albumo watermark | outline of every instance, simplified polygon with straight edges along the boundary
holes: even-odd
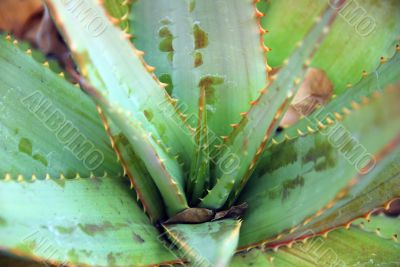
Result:
[[[47,129],[54,133],[58,141],[79,160],[83,162],[84,166],[89,170],[94,170],[100,166],[104,160],[104,155],[100,150],[96,149],[93,143],[83,134],[79,130],[70,120],[67,120],[63,112],[52,104],[51,100],[46,97],[39,91],[34,91],[34,92],[21,99],[21,103],[41,121]]]
[[[340,0],[329,0],[328,2],[331,7],[335,9],[339,9],[339,15],[349,24],[354,27],[355,30],[360,36],[365,37],[375,31],[377,25],[376,21],[372,16],[368,15],[366,10],[361,6],[359,4],[356,0],[345,1],[339,4]]]
[[[96,37],[102,34],[106,30],[107,26],[107,22],[100,16],[99,16],[95,10],[88,6],[85,0],[63,0],[62,2],[68,11],[83,25],[86,30],[92,37]]]

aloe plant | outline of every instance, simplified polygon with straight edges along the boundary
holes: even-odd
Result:
[[[0,41],[1,115],[0,246],[2,266],[35,266],[43,264],[82,266],[137,266],[185,264],[197,266],[313,266],[382,265],[395,266],[399,264],[399,218],[386,216],[384,212],[400,197],[400,90],[399,1],[328,1],[294,0],[263,2],[244,0],[141,0],[137,1],[121,0],[44,0],[72,55],[80,75],[75,86],[58,65],[28,45],[4,33]],[[279,125],[288,108],[295,108],[291,101],[309,79],[322,86],[316,77],[309,76],[316,69],[333,87],[333,97],[315,107],[291,126]]]

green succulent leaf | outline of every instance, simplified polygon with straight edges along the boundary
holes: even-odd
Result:
[[[136,193],[142,204],[145,211],[149,216],[153,223],[163,218],[165,214],[165,208],[162,199],[162,197],[143,161],[135,152],[125,134],[116,126],[112,122],[107,120],[101,110],[99,109],[102,118],[106,129],[112,141],[113,147],[117,154],[126,174],[129,178],[131,182],[131,186],[135,189]]]
[[[289,128],[285,129],[273,138],[278,142],[282,142],[286,137],[295,138],[300,135],[307,134],[323,126],[328,124],[328,121],[336,121],[346,116],[349,110],[357,109],[359,105],[376,92],[382,92],[386,87],[399,81],[400,69],[400,53],[398,52],[387,62],[381,65],[373,72],[365,77],[356,84],[348,89],[328,103],[328,104],[316,110],[309,116],[305,117]],[[393,48],[394,51],[399,48]],[[261,158],[260,162],[264,160]]]
[[[400,219],[390,207],[400,196],[400,46],[399,1],[312,0],[263,1],[251,0],[43,0],[75,61],[78,73],[69,68],[72,78],[53,62],[24,43],[0,35],[0,231],[0,265],[11,266],[69,265],[74,266],[172,266],[187,263],[194,266],[312,266],[399,265],[399,243]],[[281,120],[289,108],[298,112],[299,121],[292,126]],[[312,95],[297,103],[304,89]],[[309,115],[301,114],[314,98]],[[70,84],[68,80],[78,81],[81,86]]]
[[[6,175],[12,177],[44,179],[48,175],[55,177],[62,175],[71,179],[77,175],[88,177],[92,174],[100,177],[106,173],[112,177],[120,175],[122,171],[113,152],[98,115],[94,103],[83,92],[30,57],[32,50],[22,51],[11,37],[0,36],[0,90],[1,94],[0,103],[0,134],[1,138],[0,153],[0,174],[2,178]]]
[[[282,143],[268,148],[270,164],[263,167],[263,172],[253,178],[247,185],[238,202],[247,202],[250,206],[245,216],[241,234],[240,246],[245,246],[266,240],[282,239],[283,230],[290,231],[290,235],[284,240],[296,237],[294,232],[296,226],[301,224],[324,207],[343,193],[343,188],[348,188],[357,178],[360,174],[370,171],[361,181],[366,181],[363,186],[375,184],[382,179],[393,178],[388,174],[382,176],[378,171],[393,168],[387,164],[396,162],[395,158],[390,157],[385,161],[379,161],[378,155],[386,150],[385,146],[396,138],[400,130],[400,112],[398,102],[400,98],[399,90],[386,92],[382,97],[372,99],[369,104],[350,114],[343,122],[339,122],[322,131]],[[337,225],[340,220],[333,216],[318,225],[319,232]],[[390,199],[389,195],[395,194],[398,190],[394,188],[387,194],[378,195],[381,190],[375,194],[376,200],[372,204],[379,205],[382,198]],[[356,216],[358,207],[346,213],[341,211],[342,216]],[[298,229],[310,229],[308,224]],[[370,164],[378,161],[376,167]]]
[[[347,188],[349,192],[341,198],[335,200],[333,207],[326,208],[316,216],[311,217],[301,225],[295,228],[288,234],[282,235],[276,243],[283,243],[289,240],[299,239],[303,239],[306,232],[311,231],[317,234],[321,234],[330,229],[342,226],[347,226],[356,219],[362,217],[368,217],[373,210],[379,207],[383,207],[389,204],[391,200],[400,196],[400,169],[398,165],[400,157],[399,139],[396,150],[391,153],[368,174],[360,178],[354,186]],[[274,246],[274,243],[269,244]]]
[[[206,267],[217,266],[227,266],[236,249],[239,237],[239,232],[241,221],[230,219],[209,222],[198,224],[186,224],[164,225],[166,233],[176,247],[182,252],[182,256],[189,259],[190,263],[196,266]]]
[[[231,130],[230,124],[237,123],[240,119],[239,113],[246,111],[250,106],[249,102],[255,99],[258,95],[258,91],[265,87],[267,79],[266,65],[263,48],[260,42],[262,30],[259,26],[258,15],[253,1],[231,0],[194,0],[188,1],[172,0],[156,0],[152,1],[140,0],[134,3],[132,9],[133,19],[132,26],[135,37],[134,41],[138,48],[146,52],[145,59],[157,68],[156,73],[161,80],[168,83],[173,97],[179,100],[178,107],[190,116],[196,115],[199,107],[200,88],[204,87],[206,91],[206,103],[209,129],[216,136],[227,135]],[[192,126],[196,125],[197,120],[189,120]]]
[[[174,86],[172,79],[173,70],[172,61],[174,50],[172,46],[173,39],[171,31],[168,26],[171,22],[167,17],[171,10],[171,5],[177,5],[181,2],[183,7],[186,1],[170,1],[158,0],[152,1],[140,0],[134,2],[130,13],[130,33],[133,34],[133,42],[137,48],[145,52],[144,59],[155,68],[154,72],[160,81],[167,84],[166,89],[170,95]]]
[[[266,252],[256,249],[246,254],[239,254],[234,257],[231,266],[235,267],[252,265],[257,266],[274,266],[278,267],[282,266],[302,266],[306,267],[319,266],[395,266],[399,265],[398,252],[400,249],[400,244],[391,240],[386,240],[378,236],[373,233],[369,233],[353,227],[348,230],[344,229],[336,230],[328,234],[328,238],[318,237],[312,238],[303,243],[299,242],[289,247],[280,248],[277,252],[268,251]]]
[[[148,134],[139,122],[133,119],[130,120],[131,114],[127,114],[116,108],[110,108],[109,113],[112,120],[116,125],[120,125],[122,132],[126,134],[126,137],[131,145],[135,148],[135,153],[138,153],[146,166],[154,182],[157,186],[166,204],[168,214],[171,216],[189,207],[184,192],[184,188],[183,173],[181,167],[175,158],[170,156],[167,151],[160,142],[152,136]],[[144,179],[146,177],[140,177],[140,179]]]
[[[137,204],[125,178],[105,178],[62,180],[39,180],[32,182],[0,181],[0,216],[1,220],[0,229],[0,250],[41,261],[59,264],[101,266],[115,266],[150,265],[180,261],[160,242],[158,230],[153,226]]]
[[[71,2],[66,3],[62,1],[56,0],[47,2],[59,26],[63,32],[69,44],[82,73],[92,85],[86,85],[86,89],[99,103],[107,118],[111,120],[122,132],[128,139],[135,153],[141,156],[147,169],[161,193],[168,208],[168,213],[172,215],[186,208],[187,202],[184,194],[185,178],[185,172],[189,170],[194,144],[192,138],[192,134],[177,114],[174,107],[165,91],[138,54],[137,50],[123,36],[122,32],[112,25],[108,19],[103,9],[92,0],[86,1],[81,5]],[[103,26],[101,31],[97,28],[91,29],[89,24],[91,16],[100,20]],[[135,173],[134,165],[127,165],[126,168],[131,168],[130,172]],[[80,17],[80,12],[90,12],[86,17]],[[146,203],[151,200],[142,198]],[[130,157],[124,161],[131,161]]]
[[[391,217],[387,216],[383,213],[378,214],[380,215],[371,216],[367,219],[359,219],[352,223],[352,225],[357,226],[363,230],[367,232],[374,233],[383,238],[392,240],[397,241],[400,234],[400,216],[395,217]]]
[[[330,26],[336,15],[335,10],[331,8],[327,7],[322,16],[318,21],[300,46],[289,59],[287,65],[282,69],[274,80],[255,102],[252,107],[244,116],[242,120],[228,138],[228,140],[222,147],[222,151],[219,157],[221,159],[240,158],[240,164],[234,166],[229,171],[223,166],[217,166],[215,173],[217,180],[216,184],[201,202],[201,206],[218,209],[222,207],[228,199],[229,195],[231,200],[235,199],[237,195],[249,178],[262,151],[277,127],[282,115],[290,103],[292,96],[296,93],[300,86],[300,80],[304,78],[305,73],[308,68],[306,63],[314,53],[320,43],[324,39]]]
[[[201,93],[199,106],[198,121],[196,128],[195,137],[196,147],[190,174],[189,182],[189,195],[191,195],[191,203],[197,203],[204,194],[210,183],[210,169],[209,146],[209,141],[208,139],[209,135],[207,121],[207,115],[205,99],[206,97],[206,93],[204,88],[202,88]]]
[[[311,65],[324,70],[335,86],[335,93],[339,94],[345,91],[348,83],[357,83],[363,71],[370,73],[374,71],[380,63],[380,57],[389,58],[394,54],[392,48],[397,44],[400,31],[400,25],[397,19],[400,10],[400,6],[397,0],[380,1],[370,0],[360,1],[348,0],[339,10],[339,15],[325,41],[317,52]],[[266,15],[262,20],[262,26],[269,30],[269,34],[265,35],[264,42],[273,49],[268,55],[268,63],[273,67],[280,67],[283,62],[296,48],[297,43],[302,40],[313,24],[313,17],[320,13],[328,1],[320,0],[290,0],[286,1],[260,1],[260,8]],[[284,10],[285,15],[281,16]]]
[[[53,17],[61,31],[71,50],[82,75],[90,84],[85,84],[84,88],[97,102],[101,104],[106,115],[110,115],[108,109],[119,107],[125,112],[131,113],[134,118],[141,123],[143,128],[165,144],[169,144],[170,154],[174,156],[178,155],[186,163],[185,168],[189,168],[193,147],[192,134],[177,113],[172,101],[152,72],[152,68],[145,63],[141,56],[141,51],[135,49],[122,31],[112,24],[104,10],[95,0],[90,0],[82,2],[54,0],[46,2],[51,11]]]

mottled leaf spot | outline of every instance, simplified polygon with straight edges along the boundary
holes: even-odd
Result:
[[[215,86],[223,84],[224,80],[222,77],[214,76],[204,76],[200,81],[198,85],[199,87],[205,90],[206,98],[206,102],[207,104],[211,104],[215,103],[215,96],[214,98],[215,92]]]
[[[196,52],[194,58],[194,67],[198,67],[203,64],[203,60],[202,53],[200,52]]]
[[[202,30],[198,24],[195,24],[193,27],[194,40],[195,44],[195,49],[200,49],[206,47],[208,44],[208,34],[203,30]]]
[[[38,161],[47,167],[48,166],[48,162],[46,158],[42,155],[38,154],[36,154],[32,156],[32,150],[33,150],[32,146],[32,142],[29,139],[25,138],[21,138],[18,146],[21,153],[24,153],[30,156],[35,160]]]
[[[167,54],[167,58],[169,62],[172,62],[173,60],[173,52],[168,52]]]
[[[144,114],[147,119],[147,120],[151,121],[153,117],[153,112],[150,110],[144,110]]]
[[[294,146],[292,142],[286,142],[281,145],[272,147],[271,146],[269,155],[273,155],[269,159],[268,163],[264,166],[260,166],[258,173],[262,174],[267,173],[271,173],[276,170],[284,167],[295,162],[297,159],[297,153]]]
[[[171,75],[167,74],[161,74],[159,78],[160,82],[168,84],[165,88],[165,89],[170,96],[172,93],[173,88],[173,84],[172,80]]]
[[[117,230],[123,227],[124,227],[128,226],[126,224],[122,224],[112,225],[110,222],[106,221],[105,221],[101,224],[87,224],[81,225],[83,224],[78,224],[78,226],[82,231],[91,236],[93,236],[100,233],[103,233],[109,230]]]
[[[304,177],[300,176],[297,176],[297,177],[291,180],[284,181],[282,184],[282,201],[283,201],[289,197],[292,190],[296,189],[295,188],[304,186]]]
[[[171,21],[167,18],[163,18],[165,19],[160,20],[160,23],[164,25],[167,25],[171,23]]]
[[[335,152],[332,146],[329,142],[325,141],[319,141],[317,140],[314,147],[310,149],[307,153],[303,158],[303,163],[313,162],[315,163],[315,167],[314,167],[316,171],[322,171],[326,169],[334,167],[336,165],[336,161]]]
[[[230,183],[226,183],[224,187],[228,192],[231,192],[234,186],[234,184]]]
[[[71,234],[74,230],[74,228],[70,227],[56,226],[55,229],[61,234]]]
[[[124,146],[128,146],[129,144],[129,142],[125,135],[122,133],[119,134],[115,136],[113,136],[114,140],[116,144],[122,144]]]
[[[139,235],[135,233],[133,233],[133,239],[134,241],[139,243],[143,243],[145,242],[143,238]]]
[[[195,0],[191,0],[189,4],[189,12],[193,12],[195,8],[196,4]]]
[[[279,197],[280,193],[280,189],[279,191],[280,188],[270,188],[272,189],[268,189],[266,192],[266,194],[270,200],[273,200]]]
[[[75,250],[76,249],[72,249],[70,250],[69,250],[67,254],[70,262],[76,264],[79,262],[79,257]]]
[[[159,47],[160,51],[165,52],[170,52],[174,51],[172,42],[173,40],[173,36],[168,27],[167,26],[163,26],[159,31],[159,37],[162,38],[161,42],[159,43]]]
[[[112,252],[110,252],[107,256],[108,266],[112,267],[116,266],[116,259]]]
[[[19,144],[19,151],[28,155],[32,155],[32,144],[30,140],[26,138],[21,138]]]
[[[81,230],[87,234],[91,236],[93,236],[99,232],[103,231],[112,227],[111,223],[107,223],[102,225],[90,224],[86,224],[84,225],[80,224],[78,225]]]
[[[38,154],[34,154],[36,155],[33,155],[33,159],[35,159],[35,160],[40,162],[41,163],[46,167],[48,166],[48,162],[46,158],[42,155]]]
[[[0,227],[6,226],[7,224],[6,220],[1,217],[0,218]]]

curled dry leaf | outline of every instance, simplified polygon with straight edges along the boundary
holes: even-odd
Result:
[[[57,29],[52,20],[47,8],[45,8],[42,16],[40,21],[35,28],[34,28],[26,33],[25,38],[26,39],[38,47],[42,51],[48,55],[55,56],[65,68],[68,73],[75,77],[75,70],[73,62],[69,51],[62,39]]]
[[[315,110],[318,105],[324,105],[332,96],[333,89],[333,85],[324,71],[320,69],[315,68],[311,68],[307,73],[303,82],[297,94],[294,98],[291,104],[281,122],[281,127],[287,127],[294,124],[299,120],[301,116],[306,116],[310,114]]]
[[[385,214],[391,216],[395,217],[400,216],[400,199],[398,199],[394,201],[393,202],[390,206],[389,209],[384,211]]]
[[[16,38],[27,41],[34,46],[49,56],[53,56],[58,59],[68,73],[70,73],[72,77],[76,77],[76,73],[74,65],[69,52],[56,27],[53,22],[47,9],[42,4],[40,0],[0,0],[0,30],[3,31],[12,33]]]
[[[201,223],[209,221],[213,219],[215,214],[215,212],[211,210],[204,208],[189,208],[180,212],[166,221],[165,220],[164,224],[188,223]]]
[[[43,12],[43,8],[42,4],[40,0],[0,0],[0,30],[3,31],[11,32],[20,38],[24,30],[25,26],[30,19]]]
[[[214,219],[212,220],[217,220],[225,218],[233,218],[237,219],[242,216],[247,209],[248,208],[248,204],[246,203],[242,203],[242,204],[235,206],[233,206],[227,210],[218,212],[216,213]]]
[[[237,219],[241,217],[244,213],[248,207],[248,203],[243,203],[237,206],[233,206],[226,210],[216,212],[212,210],[205,208],[190,208],[186,209],[165,221],[164,224],[188,223],[201,223],[223,219],[228,218],[232,218]]]

